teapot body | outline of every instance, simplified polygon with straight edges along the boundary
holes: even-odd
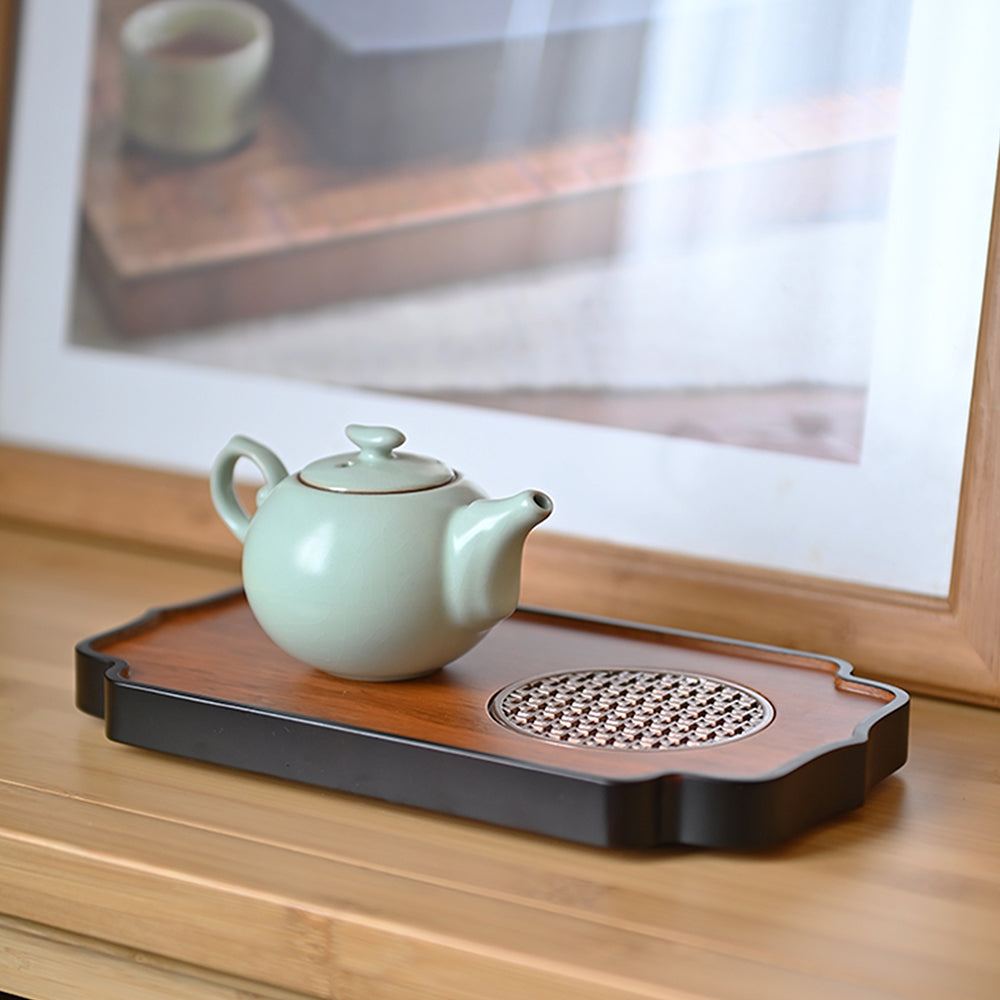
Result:
[[[461,655],[478,642],[487,630],[463,626],[452,619],[446,592],[447,531],[452,512],[482,497],[481,491],[464,479],[416,495],[329,493],[307,487],[291,475],[270,491],[254,515],[244,538],[242,568],[244,588],[253,613],[264,631],[285,651],[307,663],[341,677],[365,680],[394,680],[426,675]]]
[[[462,655],[517,606],[523,545],[528,532],[551,513],[551,501],[545,494],[530,490],[499,500],[486,499],[477,487],[442,462],[396,450],[406,437],[391,427],[350,425],[346,434],[361,450],[317,459],[293,476],[269,447],[236,434],[217,456],[209,478],[213,502],[224,523],[243,545],[242,570],[245,594],[258,623],[276,644],[295,658],[340,677],[374,681],[397,680],[427,675]],[[250,459],[264,477],[253,515],[244,508],[235,491],[234,470],[240,459]]]

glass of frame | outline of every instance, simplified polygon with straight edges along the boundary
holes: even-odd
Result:
[[[333,386],[97,347],[74,337],[71,318],[96,19],[94,5],[37,0],[23,10],[5,215],[0,338],[0,435],[9,443],[203,474],[218,448],[235,430],[265,439],[293,466],[340,447],[340,427],[353,420],[404,427],[415,450],[438,453],[497,493],[535,482],[555,497],[551,572],[539,571],[564,607],[600,600],[592,610],[649,618],[669,616],[673,624],[796,643],[803,637],[790,622],[810,596],[838,595],[839,624],[855,605],[926,609],[953,619],[956,580],[964,569],[955,547],[967,529],[969,413],[984,396],[973,397],[974,366],[986,364],[980,325],[1000,118],[1000,71],[987,45],[999,12],[970,0],[956,17],[952,3],[914,2],[881,277],[885,288],[875,327],[861,452],[857,461],[843,462],[667,436],[634,429],[469,406],[349,385]],[[956,686],[989,701],[996,671],[977,650]],[[580,558],[590,566],[591,597],[566,592],[553,575]],[[625,588],[627,607],[600,585],[610,561],[645,591]],[[768,588],[785,609],[756,615],[773,623],[755,627],[752,606]],[[925,687],[950,689],[933,666],[917,671]],[[839,625],[831,636],[812,629],[827,652]]]

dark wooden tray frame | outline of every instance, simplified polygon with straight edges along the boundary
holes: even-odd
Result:
[[[770,847],[863,803],[871,787],[906,763],[910,698],[903,690],[884,683],[858,679],[845,661],[775,647],[623,622],[523,608],[455,666],[458,686],[445,669],[439,690],[428,680],[383,685],[341,681],[285,658],[257,628],[239,588],[176,607],[154,609],[131,623],[80,642],[76,649],[76,703],[81,710],[103,719],[110,740],[187,758],[603,847],[642,848],[673,844],[740,849]],[[674,752],[614,751],[566,747],[514,733],[492,723],[511,744],[497,746],[471,729],[452,743],[407,733],[406,711],[428,717],[427,700],[455,690],[466,703],[479,697],[486,717],[488,698],[462,687],[461,669],[490,672],[516,648],[530,661],[537,636],[545,638],[544,669],[514,667],[523,678],[572,668],[572,662],[552,663],[562,641],[572,652],[600,643],[602,650],[647,648],[659,655],[707,658],[704,673],[746,685],[743,669],[771,671],[778,682],[806,680],[814,689],[820,675],[841,705],[858,695],[850,710],[858,718],[839,738],[821,734],[810,748],[794,747],[788,760],[733,764],[732,747],[749,746],[757,734],[727,744],[728,762],[717,766],[710,748]],[[145,641],[159,643],[196,618],[239,614],[236,628],[284,670],[298,670],[309,684],[335,688],[352,703],[372,701],[372,724],[358,724],[357,713],[347,719],[311,714],[306,698],[300,712],[268,705],[267,691],[234,691],[223,698],[208,683],[170,687],[141,679],[121,650],[140,649]],[[757,688],[777,705],[778,715],[768,728],[794,722],[770,689]],[[393,722],[390,709],[397,696],[412,705]],[[487,652],[492,636],[499,636],[500,658]],[[215,648],[208,659],[221,663],[227,651]],[[492,691],[505,687],[509,677],[494,680]],[[390,705],[389,721],[373,707]],[[809,709],[824,719],[823,704]],[[727,661],[734,670],[719,672]]]

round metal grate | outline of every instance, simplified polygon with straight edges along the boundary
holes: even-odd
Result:
[[[638,668],[611,668],[595,670],[568,671],[518,682],[499,691],[490,701],[490,712],[499,723],[525,734],[555,742],[595,748],[657,751],[712,746],[745,737],[765,727],[774,717],[773,705],[759,693],[737,684],[705,675]]]

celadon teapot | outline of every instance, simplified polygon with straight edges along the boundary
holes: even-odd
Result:
[[[216,458],[210,476],[212,498],[219,515],[243,546],[242,567],[244,590],[256,620],[276,644],[297,659],[338,676],[363,680],[396,680],[429,674],[466,652],[515,609],[519,595],[523,543],[529,531],[551,514],[552,502],[544,493],[528,490],[506,499],[490,500],[468,479],[435,459],[398,451],[405,435],[391,427],[350,425],[345,433],[359,451],[318,459],[293,476],[271,449],[245,436],[234,436]],[[234,469],[241,457],[253,462],[265,478],[252,516],[243,508],[234,491]]]

